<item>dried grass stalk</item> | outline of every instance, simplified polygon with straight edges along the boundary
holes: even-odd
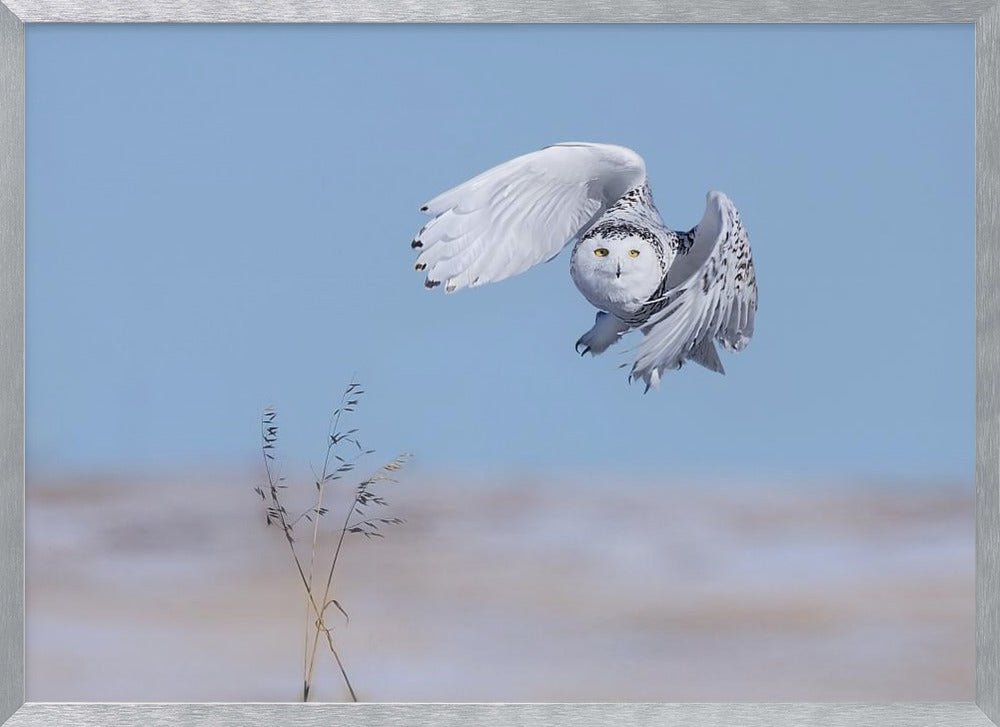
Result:
[[[350,617],[338,598],[334,598],[335,571],[349,535],[362,535],[367,539],[384,537],[383,529],[406,522],[401,518],[378,516],[374,508],[386,508],[390,504],[380,493],[380,485],[397,482],[395,475],[405,464],[411,455],[401,454],[355,485],[352,500],[337,534],[335,546],[326,553],[321,550],[320,524],[329,511],[325,504],[328,489],[341,482],[352,473],[360,462],[375,451],[363,447],[357,436],[358,429],[342,430],[342,419],[355,412],[364,392],[356,381],[352,381],[345,390],[338,407],[331,416],[322,470],[313,473],[315,503],[293,518],[283,503],[283,493],[289,487],[278,473],[276,456],[279,430],[276,410],[272,407],[265,408],[261,420],[262,451],[266,484],[253,488],[265,505],[265,525],[280,527],[304,591],[306,615],[304,633],[302,702],[308,702],[311,694],[319,642],[324,640],[341,674],[352,701],[359,701],[336,646],[333,631],[327,620],[329,609],[333,606],[349,624]],[[304,521],[311,526],[307,560],[300,554],[296,539],[296,527]],[[326,576],[319,588],[317,574],[325,570]],[[325,555],[329,567],[319,569]]]

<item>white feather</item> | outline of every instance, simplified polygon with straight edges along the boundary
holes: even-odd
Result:
[[[666,228],[654,205],[642,158],[630,149],[609,144],[563,143],[525,155],[495,167],[427,202],[421,209],[432,217],[412,243],[420,251],[415,268],[426,271],[428,288],[443,284],[446,292],[502,280],[556,256],[567,244],[577,241],[570,270],[578,289],[599,311],[594,327],[576,343],[586,352],[601,353],[631,328],[638,328],[645,334],[635,353],[631,377],[644,379],[647,389],[658,386],[664,370],[677,369],[689,358],[718,373],[725,373],[714,344],[738,351],[745,347],[753,334],[758,293],[749,242],[734,204],[723,194],[711,191],[693,241]]]
[[[423,249],[416,262],[417,269],[426,270],[428,285],[443,283],[447,292],[509,278],[557,255],[563,247],[588,229],[594,221],[629,189],[645,181],[645,164],[640,156],[628,148],[604,144],[567,143],[550,146],[499,165],[427,202],[421,209],[433,217],[413,243]]]
[[[727,349],[742,350],[752,337],[757,303],[757,288],[748,239],[735,206],[723,193],[709,192],[705,213],[697,229],[694,244],[687,254],[677,256],[667,273],[666,284],[667,306],[648,320],[642,328],[646,335],[638,347],[632,375],[643,378],[648,386],[657,386],[663,370],[676,369],[698,347],[710,345],[713,338]]]

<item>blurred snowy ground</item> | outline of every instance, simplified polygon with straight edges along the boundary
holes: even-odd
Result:
[[[419,471],[386,488],[391,514],[408,520],[382,540],[349,539],[338,571],[335,592],[352,617],[333,621],[342,656],[361,699],[375,701],[967,701],[973,699],[974,525],[972,486],[947,482],[751,482],[574,480],[517,476],[435,478]],[[301,687],[304,610],[301,589],[279,530],[265,528],[254,474],[208,472],[171,478],[29,480],[27,525],[28,701],[295,701]],[[328,655],[322,655],[313,693],[319,702],[346,697]],[[333,504],[341,511],[351,493],[342,488]],[[325,525],[332,527],[343,517],[334,510]]]

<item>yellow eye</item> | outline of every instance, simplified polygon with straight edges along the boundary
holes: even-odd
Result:
[[[606,257],[609,253],[608,249],[604,248],[598,248],[594,250],[594,254],[599,257]]]
[[[630,257],[635,258],[639,256],[640,252],[639,250],[633,249],[629,251],[629,253]]]

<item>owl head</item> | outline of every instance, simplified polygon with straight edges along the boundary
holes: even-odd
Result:
[[[572,263],[572,273],[579,289],[592,304],[604,310],[622,314],[632,314],[655,293],[664,277],[661,248],[649,239],[649,233],[644,230],[629,230],[618,227],[592,230],[577,246]]]

